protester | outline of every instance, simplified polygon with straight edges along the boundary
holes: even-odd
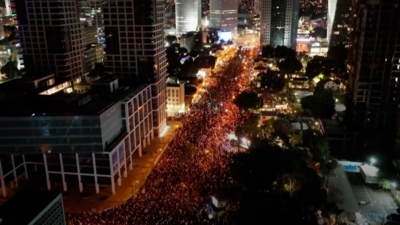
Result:
[[[232,155],[237,147],[231,146],[227,134],[234,133],[235,127],[245,120],[231,100],[250,85],[251,70],[244,71],[244,67],[251,61],[246,62],[234,54],[222,71],[206,79],[205,91],[201,97],[191,108],[183,123],[182,127],[171,142],[157,165],[149,175],[137,194],[119,206],[100,213],[93,213],[89,212],[72,214],[67,214],[67,218],[71,224],[93,225],[98,224],[122,224],[157,225],[182,224],[187,225],[214,224],[217,222],[209,220],[206,212],[211,196],[217,190],[223,187],[230,187],[237,184],[232,178],[229,171],[229,164],[232,159]],[[252,60],[250,50],[239,53]]]

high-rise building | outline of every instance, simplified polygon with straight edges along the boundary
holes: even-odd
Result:
[[[104,44],[105,40],[104,33],[104,25],[103,21],[102,2],[101,0],[79,0],[79,10],[80,20],[84,25],[85,26],[91,26],[96,27],[97,31],[97,33],[98,43],[103,44]]]
[[[166,124],[165,96],[166,82],[166,56],[164,42],[164,12],[165,0],[116,0],[114,1],[105,1],[103,4],[104,22],[106,38],[106,70],[120,76],[133,78],[141,82],[152,83],[153,113],[153,120],[156,136],[165,128]]]
[[[336,16],[336,11],[338,0],[328,0],[328,6],[327,23],[327,35],[328,43],[331,38],[332,29],[335,16]],[[346,1],[349,2],[351,5],[351,1]]]
[[[352,30],[350,22],[351,22],[351,10],[352,4],[354,0],[329,0],[328,9],[328,17],[327,38],[331,47],[340,44],[344,44],[347,48],[349,45],[349,34]]]
[[[400,95],[400,2],[393,0],[360,0],[352,6],[353,11],[351,16],[353,19],[352,25],[354,30],[350,39],[352,47],[349,50],[348,67],[350,76],[349,81],[349,94],[351,103],[347,109],[348,115],[348,125],[355,134],[354,141],[351,146],[354,150],[363,151],[382,151],[393,150],[398,123]]]
[[[11,6],[10,8],[11,3],[10,0],[4,0],[5,5],[4,10],[5,8],[4,13],[6,15],[11,15],[12,13]]]
[[[238,24],[238,0],[210,0],[210,27],[222,30],[229,30],[233,33],[232,34],[234,38],[237,34]]]
[[[260,8],[261,0],[254,0],[253,11],[254,14],[259,14],[260,12]]]
[[[78,0],[71,0],[57,1],[53,0],[45,1],[21,0],[15,0],[17,12],[19,35],[26,72],[38,75],[46,75],[54,73],[58,76],[63,77],[77,78],[83,75],[83,67],[82,60],[84,47],[82,37],[82,27],[79,19],[78,4]]]
[[[262,0],[261,3],[260,35],[260,45],[284,46],[296,48],[296,44],[297,32],[299,16],[299,0]]]
[[[196,31],[198,26],[201,24],[201,0],[176,0],[175,3],[175,14],[176,30],[176,34],[177,36],[181,36],[181,35],[191,31]]]

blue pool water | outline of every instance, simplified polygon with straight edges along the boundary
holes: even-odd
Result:
[[[349,165],[343,165],[344,169],[347,171],[358,171],[357,166]]]

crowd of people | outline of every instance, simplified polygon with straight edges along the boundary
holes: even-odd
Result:
[[[243,119],[239,111],[232,101],[244,88],[249,87],[250,77],[250,72],[244,69],[246,61],[236,54],[228,62],[223,71],[206,78],[206,90],[198,101],[192,106],[181,127],[158,163],[149,175],[137,194],[119,206],[100,213],[88,213],[67,214],[67,220],[72,224],[90,225],[95,224],[120,224],[159,225],[180,224],[189,225],[212,224],[223,224],[218,218],[211,220],[208,217],[211,196],[219,189],[237,185],[229,171],[229,167],[235,147],[231,146],[226,134],[234,132],[236,125],[243,123]]]

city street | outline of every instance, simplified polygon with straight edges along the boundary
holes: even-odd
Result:
[[[328,185],[329,191],[329,196],[330,200],[337,203],[338,207],[344,210],[344,211],[353,213],[359,211],[359,207],[358,202],[354,194],[346,174],[342,166],[338,166],[334,171],[334,173],[329,176],[329,181]]]
[[[258,54],[254,49],[237,52],[231,47],[222,53],[221,57],[225,59],[225,66],[207,80],[207,85],[204,86],[205,91],[199,96],[197,101],[193,104],[180,129],[162,156],[159,162],[149,175],[135,197],[129,199],[121,205],[115,207],[101,213],[93,213],[89,212],[83,213],[67,214],[67,218],[71,224],[148,224],[152,225],[161,224],[216,224],[208,218],[210,196],[220,189],[237,185],[231,176],[229,170],[229,165],[234,151],[226,135],[232,133],[236,127],[244,122],[244,118],[232,101],[239,93],[250,86],[250,82],[252,70],[247,68],[253,61],[253,56]]]

